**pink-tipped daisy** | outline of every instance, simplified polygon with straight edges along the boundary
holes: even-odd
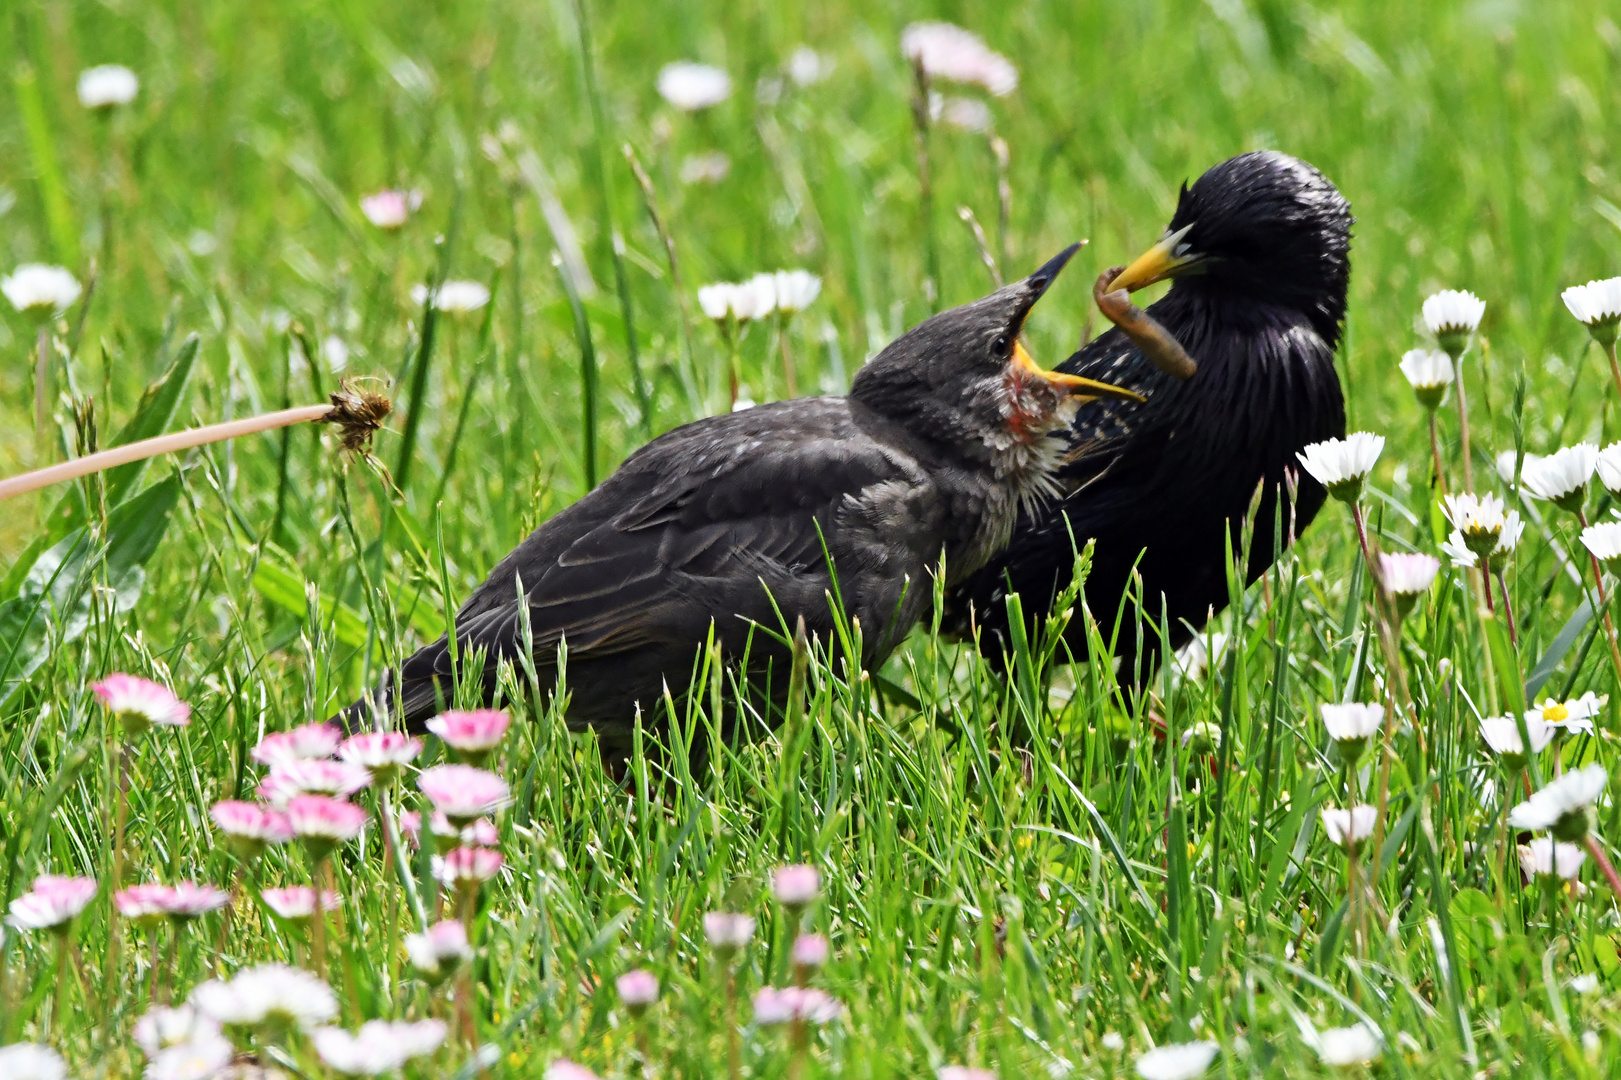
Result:
[[[359,836],[367,824],[368,814],[363,808],[337,798],[321,795],[300,795],[291,799],[287,808],[288,817],[294,831],[314,859],[318,861],[330,853],[338,844]]]
[[[445,744],[467,760],[477,763],[501,743],[510,725],[510,716],[503,710],[481,709],[468,711],[448,711],[428,721],[426,726],[428,731],[438,736]]]
[[[402,768],[416,758],[421,752],[423,745],[421,740],[395,731],[363,733],[352,737],[341,744],[336,753],[341,761],[368,769],[375,782],[380,784],[392,782],[399,774]]]
[[[794,941],[791,952],[791,959],[794,967],[808,970],[820,968],[827,962],[830,949],[828,939],[818,934],[801,934]]]
[[[720,911],[707,912],[703,918],[704,929],[711,946],[722,959],[728,958],[734,953],[748,944],[753,938],[756,922],[753,917],[744,914]]]
[[[372,773],[364,767],[347,762],[329,760],[295,759],[275,764],[257,790],[258,794],[273,806],[285,808],[296,795],[314,793],[346,797],[372,784]]]
[[[436,986],[450,975],[463,963],[472,958],[473,950],[469,942],[464,925],[459,920],[447,919],[435,924],[424,933],[407,935],[404,942],[408,958],[413,968],[428,982]]]
[[[128,733],[134,734],[153,726],[186,726],[189,722],[191,708],[167,688],[153,681],[125,673],[113,673],[91,686],[93,691],[120,722]]]
[[[386,231],[394,231],[402,227],[407,222],[412,211],[416,208],[411,194],[398,190],[386,189],[360,199],[361,212],[373,226]]]
[[[377,1020],[367,1021],[353,1034],[336,1027],[320,1027],[311,1032],[311,1040],[321,1061],[337,1073],[355,1076],[375,1076],[393,1072],[412,1059],[432,1053],[444,1042],[448,1029],[443,1020],[429,1019],[414,1022]]]
[[[218,831],[226,837],[227,845],[244,857],[252,857],[262,852],[266,846],[289,842],[295,835],[285,813],[257,803],[235,800],[222,800],[211,806],[210,815]]]
[[[842,1003],[817,988],[801,987],[774,988],[769,986],[759,989],[754,998],[754,1019],[757,1024],[767,1026],[797,1021],[820,1025],[824,1025],[838,1019],[843,1013]]]
[[[510,789],[506,782],[494,773],[468,765],[448,764],[431,767],[421,773],[417,780],[418,787],[453,824],[464,826],[481,817],[493,814],[506,805],[510,797]]]
[[[157,883],[144,883],[128,887],[115,893],[113,897],[114,906],[119,915],[141,927],[149,928],[158,925],[168,916],[172,890],[169,886]]]
[[[634,969],[619,976],[615,982],[616,991],[620,1000],[633,1015],[639,1015],[656,1002],[659,995],[659,981],[651,972],[641,969]]]
[[[166,913],[170,918],[178,922],[186,922],[224,906],[231,900],[228,893],[212,886],[183,879],[170,887],[165,901]]]
[[[441,857],[434,857],[432,865],[435,878],[445,885],[461,889],[474,889],[497,874],[504,862],[500,853],[492,849],[480,847],[456,847]]]
[[[434,838],[437,847],[444,849],[460,845],[471,845],[494,847],[499,844],[499,832],[494,824],[487,818],[479,818],[459,829],[441,812],[435,811],[430,819]],[[403,811],[400,815],[400,828],[413,845],[420,845],[421,815],[414,811]]]
[[[93,899],[97,891],[95,878],[44,874],[36,877],[31,890],[12,901],[6,921],[19,929],[42,929],[65,933],[70,928],[72,921]]]
[[[602,1080],[599,1076],[587,1067],[565,1058],[558,1058],[548,1065],[543,1075],[543,1080]]]
[[[282,888],[269,888],[261,891],[260,896],[265,905],[279,917],[296,923],[310,919],[315,912],[316,890],[308,886],[291,886]],[[320,897],[322,909],[328,911],[337,909],[341,904],[341,898],[337,892],[330,890],[322,890]]]
[[[819,872],[812,866],[801,864],[781,866],[772,872],[771,885],[773,893],[779,903],[790,909],[802,909],[815,901],[820,894],[821,880]]]
[[[274,765],[287,761],[331,758],[342,740],[342,734],[336,726],[325,723],[310,723],[284,731],[266,734],[250,753],[253,759],[263,764]]]

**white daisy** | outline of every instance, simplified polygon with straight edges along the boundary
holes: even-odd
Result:
[[[487,287],[477,282],[461,280],[445,280],[433,294],[433,306],[439,311],[454,314],[467,313],[481,308],[490,301],[490,293]],[[427,302],[430,291],[426,285],[418,284],[411,289],[411,298],[415,304],[421,305]]]
[[[82,288],[74,276],[62,267],[39,264],[20,264],[11,275],[0,279],[0,290],[19,312],[34,318],[47,318],[68,308],[80,297]]]
[[[1493,494],[1481,496],[1469,493],[1446,496],[1443,506],[1446,517],[1460,534],[1466,547],[1478,557],[1490,554],[1502,538],[1506,522],[1502,500]]]
[[[283,1023],[306,1027],[330,1021],[337,1013],[337,1000],[329,986],[310,972],[278,964],[264,964],[238,972],[230,981],[209,980],[193,988],[189,1001],[198,1011],[220,1023],[253,1026],[269,1023]]]
[[[927,78],[981,86],[995,96],[1006,96],[1018,86],[1018,72],[1010,60],[990,49],[978,36],[956,25],[940,22],[919,22],[908,25],[902,33],[901,49],[905,58],[920,69]]]
[[[1152,1049],[1137,1057],[1134,1068],[1141,1080],[1195,1080],[1207,1071],[1219,1051],[1219,1045],[1207,1040],[1180,1044],[1166,1044]]]
[[[1384,719],[1384,708],[1377,703],[1353,703],[1341,704],[1325,703],[1319,708],[1323,724],[1331,739],[1338,743],[1363,743],[1379,731]]]
[[[1564,290],[1562,298],[1567,308],[1575,318],[1586,326],[1594,339],[1606,347],[1614,343],[1621,320],[1621,277],[1590,281],[1584,285],[1573,286]]]
[[[1575,879],[1587,856],[1585,851],[1574,844],[1558,842],[1549,837],[1535,837],[1529,843],[1518,845],[1518,853],[1523,872],[1529,877],[1552,877],[1556,882]]]
[[[1414,349],[1404,354],[1400,362],[1400,368],[1412,387],[1420,404],[1432,413],[1441,405],[1454,378],[1453,364],[1447,354],[1438,350]]]
[[[1422,304],[1422,315],[1427,328],[1435,336],[1443,351],[1455,360],[1463,352],[1468,336],[1477,329],[1486,306],[1485,302],[1467,291],[1445,290],[1428,297]]]
[[[1525,746],[1516,717],[1506,715],[1482,718],[1479,723],[1481,735],[1492,752],[1503,758],[1513,772],[1524,766]],[[1528,715],[1525,721],[1526,731],[1530,738],[1532,753],[1539,753],[1548,745],[1556,732],[1554,727],[1537,717]]]
[[[64,1061],[56,1051],[47,1046],[30,1043],[19,1042],[0,1047],[0,1075],[10,1080],[64,1080],[66,1069]]]
[[[1579,512],[1585,499],[1587,484],[1597,466],[1598,446],[1584,442],[1558,450],[1554,454],[1541,458],[1528,457],[1521,468],[1521,481],[1527,492],[1534,497],[1555,503],[1559,507],[1573,513]]]
[[[1559,776],[1509,812],[1508,824],[1513,828],[1537,831],[1551,831],[1555,839],[1575,843],[1585,838],[1588,830],[1588,811],[1607,783],[1607,772],[1603,766],[1595,763]]]
[[[735,286],[723,282],[701,286],[696,293],[699,305],[705,316],[719,323],[729,318],[731,310],[731,294]]]
[[[1585,528],[1580,535],[1582,543],[1600,563],[1613,572],[1621,569],[1621,522],[1609,521],[1598,523]]]
[[[143,1074],[145,1080],[205,1080],[217,1076],[231,1064],[235,1057],[235,1048],[229,1040],[218,1034],[208,1034],[161,1050],[152,1057]]]
[[[82,70],[77,83],[77,91],[80,102],[85,108],[97,110],[127,104],[137,96],[139,84],[136,74],[128,68],[121,65],[102,65]]]
[[[1331,439],[1306,446],[1297,456],[1305,470],[1334,496],[1348,502],[1354,502],[1359,495],[1368,474],[1381,455],[1385,439],[1381,436],[1366,432],[1356,432],[1343,439]]]
[[[1383,1039],[1380,1033],[1365,1023],[1359,1023],[1348,1027],[1332,1028],[1317,1032],[1311,1042],[1322,1063],[1331,1067],[1344,1067],[1369,1064],[1381,1058],[1383,1047]]]
[[[1331,807],[1325,807],[1321,812],[1321,818],[1325,833],[1332,843],[1354,853],[1364,840],[1372,836],[1377,819],[1377,810],[1373,805],[1359,804],[1348,809]]]
[[[1433,556],[1421,553],[1379,553],[1380,576],[1385,591],[1395,601],[1399,616],[1406,618],[1420,598],[1428,592],[1439,570],[1440,562]]]
[[[1621,442],[1616,442],[1601,450],[1597,457],[1596,466],[1599,479],[1608,492],[1621,498]]]
[[[787,75],[797,85],[803,87],[811,85],[826,79],[832,72],[834,63],[831,59],[823,56],[807,45],[800,45],[790,56],[786,66]]]
[[[1593,733],[1592,719],[1601,713],[1608,700],[1608,695],[1600,695],[1588,690],[1580,698],[1563,701],[1547,698],[1526,713],[1527,721],[1535,719],[1567,734]]]
[[[666,65],[660,70],[657,80],[658,93],[671,105],[686,112],[695,112],[721,103],[731,95],[732,83],[727,73],[715,67],[699,63],[681,61]]]
[[[818,297],[821,287],[821,278],[801,268],[789,271],[778,271],[775,275],[775,300],[777,310],[790,315],[804,310]]]

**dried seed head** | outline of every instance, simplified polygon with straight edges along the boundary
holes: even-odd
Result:
[[[375,432],[381,428],[392,409],[392,404],[388,397],[360,388],[355,380],[345,379],[340,384],[340,388],[329,396],[334,409],[323,418],[323,422],[338,424],[341,444],[345,450],[358,454],[366,451]]]

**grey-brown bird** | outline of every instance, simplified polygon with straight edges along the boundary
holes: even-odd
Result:
[[[660,726],[666,687],[675,700],[683,698],[711,633],[727,661],[744,668],[750,686],[780,707],[787,687],[788,635],[799,619],[825,643],[836,629],[835,596],[862,627],[863,665],[880,665],[930,603],[932,575],[943,562],[949,588],[982,566],[1006,545],[1018,516],[1055,493],[1053,473],[1071,447],[1068,432],[1077,404],[1099,397],[1138,398],[1090,378],[1040,370],[1018,340],[1025,318],[1079,246],[1074,244],[1024,280],[922,322],[886,347],[857,373],[849,395],[788,400],[693,422],[660,436],[626,460],[606,482],[542,525],[496,566],[455,616],[459,657],[481,650],[484,696],[493,695],[498,663],[530,650],[543,690],[555,682],[558,646],[566,642],[569,726],[596,729],[605,754],[628,750],[638,710],[650,726]],[[452,653],[444,637],[413,654],[379,689],[376,703],[417,729],[451,699]],[[351,720],[366,712],[364,700],[350,706]]]

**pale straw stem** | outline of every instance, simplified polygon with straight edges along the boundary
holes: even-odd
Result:
[[[106,450],[0,481],[0,499],[10,498],[43,487],[72,480],[121,465],[165,454],[323,418],[336,407],[328,403],[292,408],[241,420],[230,421],[152,438]]]

